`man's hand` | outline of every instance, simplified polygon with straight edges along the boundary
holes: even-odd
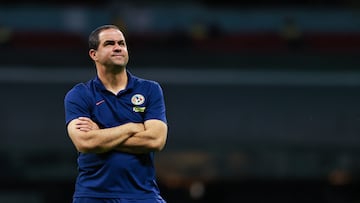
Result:
[[[87,132],[92,130],[96,130],[99,129],[99,126],[89,118],[85,117],[80,117],[76,119],[75,122],[76,129],[81,130],[79,131]]]

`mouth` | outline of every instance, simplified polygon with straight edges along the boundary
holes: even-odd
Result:
[[[112,55],[112,57],[125,57],[122,55]]]

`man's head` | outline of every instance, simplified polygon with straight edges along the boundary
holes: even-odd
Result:
[[[89,55],[94,61],[97,66],[102,66],[107,68],[111,68],[121,67],[125,68],[128,62],[129,57],[126,43],[125,38],[123,34],[117,26],[111,25],[104,25],[97,28],[90,34],[89,39]]]

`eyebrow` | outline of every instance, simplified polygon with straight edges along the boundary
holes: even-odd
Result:
[[[125,43],[125,40],[120,40],[118,41],[114,40],[106,40],[102,43],[104,44],[117,43]]]

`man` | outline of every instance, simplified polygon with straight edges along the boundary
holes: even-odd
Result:
[[[66,95],[64,100],[66,124],[68,134],[79,153],[78,160],[78,174],[72,203],[129,203],[164,203],[156,182],[154,163],[154,153],[163,149],[167,138],[167,124],[163,94],[161,87],[157,82],[139,78],[131,74],[126,67],[129,59],[127,47],[123,33],[115,25],[104,25],[95,29],[89,36],[89,55],[95,64],[97,74],[95,78],[85,83],[80,83],[74,86]]]

